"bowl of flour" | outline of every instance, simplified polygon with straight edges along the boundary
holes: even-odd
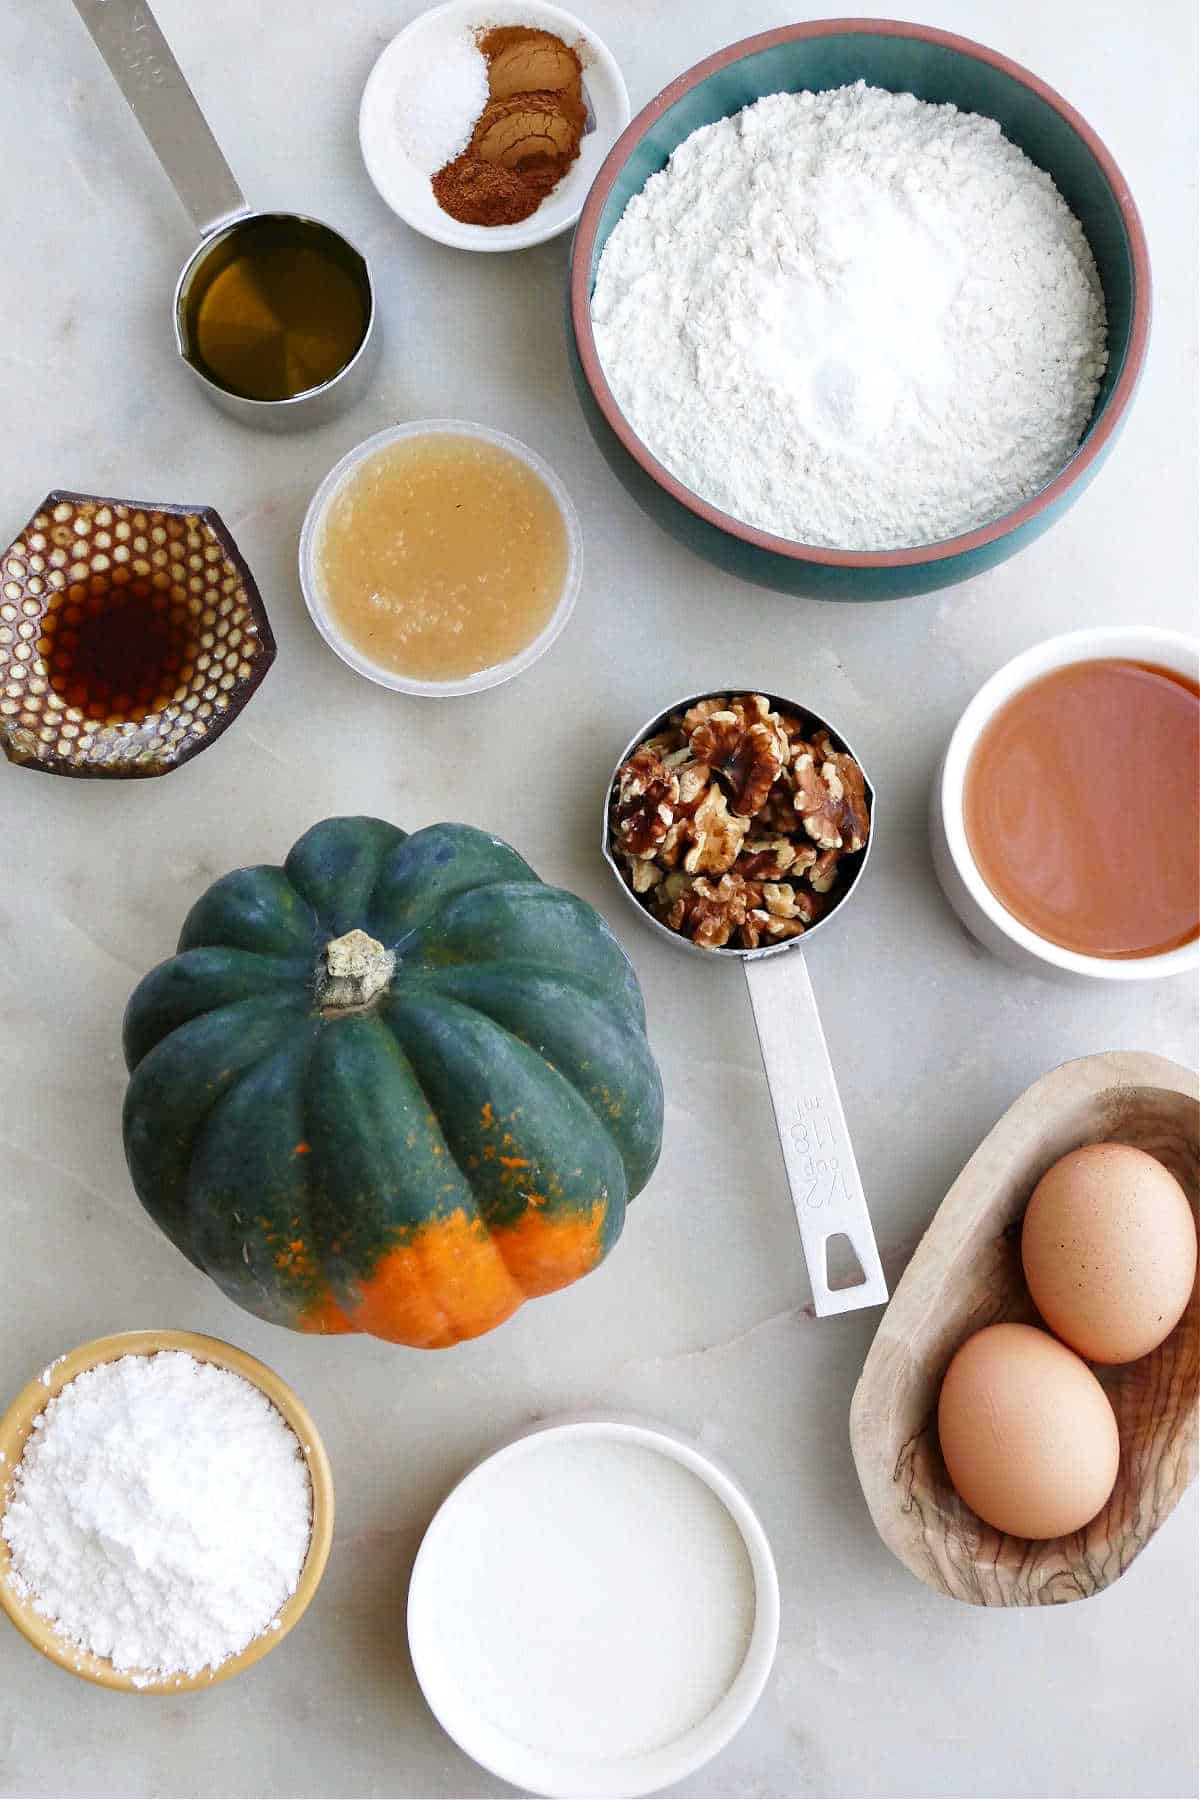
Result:
[[[938,30],[886,21],[830,21],[788,26],[730,46],[676,79],[632,123],[611,151],[588,197],[574,241],[568,294],[575,385],[592,432],[615,473],[647,512],[693,550],[735,574],[784,591],[837,599],[887,599],[944,587],[997,564],[1049,527],[1096,473],[1131,402],[1144,359],[1151,307],[1146,239],[1131,196],[1110,154],[1079,114],[1034,75],[994,51]]]
[[[302,1617],[321,1579],[332,1539],[334,1500],[329,1461],[312,1420],[292,1390],[264,1364],[227,1343],[186,1331],[136,1330],[96,1339],[53,1361],[27,1384],[0,1420],[0,1607],[33,1646],[72,1674],[109,1689],[152,1694],[204,1689],[245,1669],[275,1648]]]

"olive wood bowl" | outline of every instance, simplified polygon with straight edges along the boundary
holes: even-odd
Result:
[[[1086,1057],[1066,1064],[1033,1083],[991,1130],[949,1191],[923,1237],[881,1321],[853,1397],[849,1432],[858,1475],[877,1530],[897,1558],[934,1590],[975,1605],[1016,1606],[1063,1603],[1097,1594],[1123,1574],[1171,1512],[1197,1471],[1198,1292],[1195,1288],[1183,1319],[1155,1351],[1131,1365],[1095,1369],[1114,1407],[1122,1450],[1116,1485],[1106,1507],[1087,1527],[1066,1537],[1036,1542],[999,1533],[966,1507],[950,1484],[937,1439],[936,1410],[942,1379],[955,1349],[975,1331],[1002,1320],[1041,1324],[1023,1279],[1019,1233],[1027,1201],[1042,1174],[1067,1151],[1093,1142],[1120,1141],[1150,1152],[1178,1178],[1196,1211],[1200,1165],[1196,1074],[1154,1054],[1120,1052]]]
[[[7,1578],[12,1559],[6,1541],[0,1535],[0,1607],[34,1648],[69,1672],[95,1684],[123,1692],[155,1694],[205,1689],[250,1667],[277,1646],[303,1616],[321,1580],[333,1539],[334,1503],[332,1474],[327,1454],[310,1415],[290,1387],[263,1362],[220,1340],[183,1330],[133,1330],[92,1340],[56,1359],[26,1385],[0,1420],[0,1519],[7,1504],[16,1470],[37,1416],[64,1387],[84,1371],[131,1354],[150,1355],[162,1351],[180,1351],[233,1372],[260,1390],[279,1412],[298,1439],[309,1473],[312,1492],[312,1518],[309,1543],[296,1588],[279,1611],[277,1623],[250,1641],[244,1650],[217,1666],[191,1675],[150,1676],[133,1670],[117,1670],[109,1659],[90,1653],[60,1633]]]

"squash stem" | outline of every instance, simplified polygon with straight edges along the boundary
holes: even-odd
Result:
[[[360,929],[356,928],[326,945],[317,968],[317,1001],[321,1011],[328,1016],[365,1011],[388,986],[395,969],[395,954]]]

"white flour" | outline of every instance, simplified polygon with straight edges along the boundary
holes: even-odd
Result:
[[[1038,491],[1069,459],[1087,425],[1107,358],[1104,301],[1090,247],[1054,184],[988,118],[859,85],[827,92],[775,95],[691,135],[628,205],[602,253],[592,305],[597,349],[610,386],[629,422],[655,456],[691,490],[736,518],[800,542],[851,549],[886,549],[935,542],[992,519]]]
[[[192,1673],[222,1663],[270,1626],[297,1582],[311,1535],[311,1485],[296,1436],[265,1396],[241,1377],[180,1352],[132,1355],[83,1373],[51,1400],[36,1422],[17,1471],[1,1529],[12,1553],[11,1581],[68,1637],[124,1669],[156,1674]]]

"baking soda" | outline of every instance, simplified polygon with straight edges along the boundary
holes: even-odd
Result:
[[[422,174],[431,176],[464,152],[488,98],[487,64],[473,33],[459,26],[441,25],[423,35],[421,42],[421,67],[401,83],[396,96],[395,115],[400,143],[407,157]]]
[[[12,1557],[8,1580],[65,1636],[121,1669],[158,1677],[216,1668],[276,1622],[279,1609],[295,1590],[308,1547],[312,1512],[311,1484],[298,1439],[261,1391],[234,1373],[176,1351],[103,1363],[69,1382],[34,1421],[0,1527]]]
[[[992,520],[1037,493],[1069,460],[1089,422],[1106,362],[1105,308],[1097,270],[1083,231],[1055,187],[991,119],[858,84],[832,91],[774,95],[690,135],[626,208],[601,257],[592,305],[595,340],[605,375],[626,418],[653,455],[696,494],[740,520],[799,542],[850,549],[890,549],[937,542]]]

